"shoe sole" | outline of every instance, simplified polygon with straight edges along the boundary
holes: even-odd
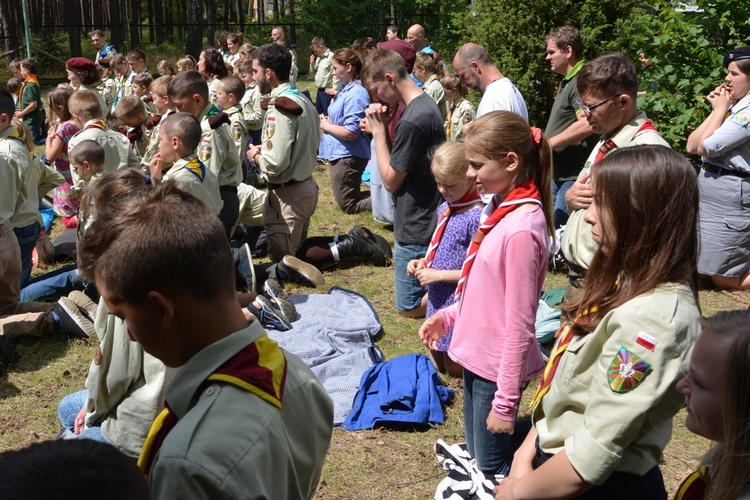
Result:
[[[271,298],[276,299],[281,299],[288,300],[288,295],[278,281],[274,279],[270,278],[265,281],[265,288],[267,293]]]
[[[74,303],[90,317],[93,322],[96,317],[98,308],[97,304],[90,299],[86,294],[77,290],[72,292],[67,297]]]
[[[272,302],[266,296],[259,295],[256,299],[267,311],[270,310],[275,318],[288,329],[292,329],[291,323],[285,316],[284,312],[280,307],[276,308]]]
[[[325,284],[325,279],[323,275],[316,267],[293,256],[289,255],[283,257],[282,262],[289,268],[299,273],[310,282],[316,286],[320,286]]]
[[[250,247],[247,243],[242,246],[242,248],[245,252],[248,259],[251,276],[251,280],[252,288],[249,292],[254,293],[256,290],[256,278],[255,271],[252,258],[252,252]]]
[[[80,308],[71,300],[67,297],[61,297],[58,301],[58,305],[76,326],[89,338],[95,338],[96,335],[93,322],[87,322],[87,318],[78,316],[82,314]],[[75,335],[78,332],[68,332]]]

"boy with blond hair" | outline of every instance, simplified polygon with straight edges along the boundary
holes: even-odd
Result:
[[[239,212],[239,203],[237,188],[243,177],[242,168],[237,150],[229,128],[230,121],[228,115],[219,111],[209,100],[208,86],[205,79],[196,71],[186,71],[177,74],[168,85],[168,95],[178,110],[190,113],[197,117],[201,125],[202,138],[197,148],[198,157],[218,177],[223,206],[219,216],[226,230],[228,239],[231,235],[231,231],[237,220]]]
[[[159,131],[161,121],[172,114],[178,113],[168,94],[168,85],[172,78],[171,76],[162,76],[153,81],[150,85],[149,89],[156,112],[152,117],[148,119],[145,125],[149,136],[149,141],[141,161],[142,167],[145,171],[149,169],[149,164],[153,158],[158,153]],[[163,168],[167,168],[169,165],[165,163]]]
[[[196,117],[190,113],[181,112],[169,115],[159,124],[158,152],[153,158],[149,165],[152,178],[165,181],[172,179],[177,183],[178,187],[190,193],[210,207],[213,213],[218,216],[222,208],[222,204],[217,177],[197,157],[196,150],[201,139],[201,126]]]
[[[219,82],[217,94],[217,101],[222,110],[229,116],[230,122],[230,130],[240,158],[244,151],[248,133],[242,108],[241,101],[245,92],[244,83],[237,76],[227,76]]]
[[[144,155],[149,139],[145,124],[149,116],[148,112],[145,105],[140,98],[133,94],[122,99],[115,110],[114,116],[122,121],[127,128],[125,133],[129,140],[139,159]]]
[[[101,144],[105,151],[105,162],[103,168],[103,172],[110,172],[122,168],[138,168],[140,162],[135,152],[130,146],[128,138],[117,132],[108,129],[101,115],[101,110],[96,92],[80,90],[71,95],[68,105],[72,118],[80,130],[69,141],[68,147],[71,151],[80,142],[87,139],[91,139]],[[83,180],[72,170],[71,175],[73,183],[72,190],[79,194],[83,192],[84,185]]]
[[[112,98],[112,105],[111,110],[114,111],[120,99],[133,93],[132,82],[134,75],[127,60],[126,56],[119,54],[115,54],[110,61],[110,66],[113,70],[115,74],[115,81],[114,92]]]
[[[150,116],[155,114],[156,110],[153,104],[153,99],[149,90],[150,86],[153,81],[152,74],[143,72],[137,75],[133,81],[133,93],[138,97],[139,97],[144,104]]]

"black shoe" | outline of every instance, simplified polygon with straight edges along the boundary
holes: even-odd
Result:
[[[286,255],[277,265],[277,277],[281,280],[312,287],[323,285],[325,284],[325,279],[322,273],[315,266],[290,255]]]
[[[234,255],[236,280],[238,288],[245,288],[251,293],[256,291],[256,280],[255,269],[252,258],[252,251],[248,243],[246,243],[240,247],[232,250]]]
[[[377,266],[386,267],[390,261],[391,251],[390,246],[386,240],[365,228],[355,225],[347,234],[337,237],[336,245],[339,255],[341,261],[363,261]]]
[[[15,342],[9,338],[0,335],[0,377],[4,376],[10,367],[12,365],[18,362],[20,355],[16,347]]]

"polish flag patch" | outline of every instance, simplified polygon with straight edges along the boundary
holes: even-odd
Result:
[[[645,333],[646,332],[640,332],[637,337],[636,342],[639,345],[649,350],[649,351],[653,351],[658,343],[658,339]]]

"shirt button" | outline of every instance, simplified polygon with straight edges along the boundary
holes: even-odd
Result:
[[[212,387],[209,387],[206,391],[206,395],[209,396],[213,395],[213,394],[215,391],[216,390]]]

